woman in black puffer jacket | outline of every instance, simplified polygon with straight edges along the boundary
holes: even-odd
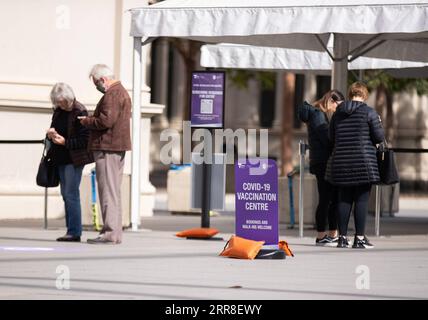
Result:
[[[327,162],[331,153],[331,145],[328,138],[329,120],[334,112],[338,104],[344,100],[343,94],[336,90],[331,90],[324,95],[321,99],[313,103],[313,106],[305,101],[303,105],[299,107],[298,113],[299,119],[307,124],[309,145],[310,171],[312,174],[316,175],[319,198],[318,205],[316,211],[316,223],[318,234],[315,243],[318,245],[336,246],[338,240],[337,233],[336,190],[329,182],[324,179]],[[326,227],[328,221],[329,232],[326,234]]]
[[[384,141],[384,133],[379,116],[376,111],[363,102],[369,97],[367,87],[362,83],[356,82],[349,87],[348,96],[351,101],[346,101],[337,108],[330,124],[330,139],[333,143],[333,150],[326,174],[326,179],[338,187],[338,206],[339,238],[338,247],[348,247],[347,230],[352,207],[354,203],[354,216],[356,233],[354,240],[353,248],[373,248],[365,235],[365,224],[368,211],[368,203],[371,185],[379,183],[379,176],[376,153],[376,145]]]

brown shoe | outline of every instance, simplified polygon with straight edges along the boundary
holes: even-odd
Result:
[[[101,236],[98,237],[93,239],[88,239],[87,242],[89,244],[115,244],[114,242],[105,238]]]

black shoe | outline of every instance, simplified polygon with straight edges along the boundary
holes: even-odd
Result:
[[[316,246],[336,246],[338,241],[338,239],[337,237],[333,238],[329,236],[325,235],[323,238],[319,239],[317,237],[316,242]]]
[[[335,247],[337,246],[339,238],[338,236],[335,237],[327,236],[329,243],[329,245],[327,246]]]
[[[92,239],[88,239],[87,242],[89,244],[114,244],[114,242],[110,240],[103,238],[105,237],[100,236],[99,237]]]
[[[359,239],[356,235],[354,238],[354,242],[352,248],[363,249],[370,249],[374,248],[374,245],[371,244],[366,236],[363,237],[363,239]]]
[[[339,248],[346,248],[350,247],[348,239],[347,240],[346,236],[339,236],[337,244],[338,249]]]
[[[57,238],[56,241],[63,242],[80,242],[81,240],[80,236],[64,235],[64,236]]]

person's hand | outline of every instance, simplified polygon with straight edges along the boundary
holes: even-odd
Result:
[[[58,134],[55,134],[52,139],[53,143],[54,143],[58,145],[65,145],[65,138],[62,136]]]
[[[57,133],[55,129],[56,128],[50,128],[46,131],[48,138],[52,140]]]
[[[79,116],[76,118],[80,121],[81,125],[85,125],[85,121],[87,118],[87,116]]]

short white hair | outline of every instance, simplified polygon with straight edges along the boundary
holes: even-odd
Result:
[[[54,106],[58,105],[58,101],[66,100],[70,105],[75,99],[75,96],[73,91],[71,87],[68,84],[60,82],[61,83],[56,83],[53,87],[50,93],[50,97],[51,101]]]
[[[104,77],[108,79],[114,79],[114,74],[113,72],[107,65],[103,64],[97,64],[93,66],[89,74],[89,78],[91,78],[95,80],[98,80]]]

